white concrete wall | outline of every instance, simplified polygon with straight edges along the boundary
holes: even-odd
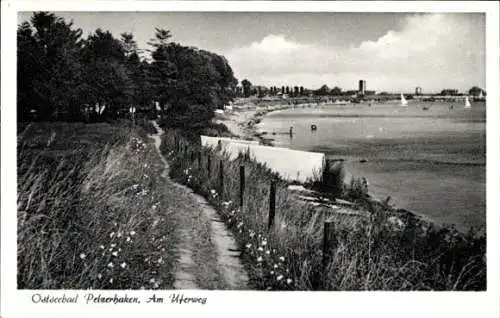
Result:
[[[227,152],[231,159],[235,159],[241,151],[242,154],[249,150],[250,157],[261,163],[265,163],[272,171],[276,172],[284,179],[290,181],[295,181],[304,182],[308,179],[313,179],[319,176],[323,168],[326,159],[324,153],[318,153],[293,150],[286,148],[282,148],[259,145],[257,141],[249,141],[227,138],[201,136],[202,145],[209,147],[217,147],[218,141],[221,140],[222,150]]]

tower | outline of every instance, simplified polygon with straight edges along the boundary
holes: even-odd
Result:
[[[364,95],[366,90],[366,81],[364,80],[359,80],[359,88],[358,92],[360,95]]]

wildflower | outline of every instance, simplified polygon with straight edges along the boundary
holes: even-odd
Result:
[[[261,244],[262,246],[266,246],[267,244],[267,240],[263,240]]]
[[[286,259],[282,256],[279,257],[280,261],[284,262],[285,260]]]
[[[145,258],[144,261],[145,262],[149,262],[149,258]]]
[[[278,264],[274,264],[274,268],[277,269],[278,268]]]
[[[149,281],[150,283],[154,283],[155,281],[154,277],[153,279],[152,277]]]
[[[291,284],[293,281],[293,280],[289,278],[286,280],[287,284]]]
[[[237,226],[237,228],[241,228],[239,227],[243,226],[243,222],[240,222]]]
[[[113,278],[110,278],[109,283],[113,283]]]
[[[154,285],[154,288],[158,288],[159,286],[158,282],[157,284],[156,282]]]
[[[263,260],[261,256],[260,255],[257,259],[258,262],[262,262],[262,260]]]
[[[161,256],[158,260],[158,263],[161,264],[163,263],[163,260]]]
[[[101,250],[102,249],[105,249],[105,246],[104,245],[100,245]]]
[[[119,265],[123,268],[127,267],[126,266],[126,263],[124,262]]]
[[[138,188],[138,184],[135,184],[132,186],[134,190]]]
[[[154,210],[158,207],[157,206],[155,203],[152,207],[153,211]]]
[[[111,262],[107,264],[108,269],[109,268],[113,268],[113,266],[114,266],[112,262]]]
[[[274,275],[275,272],[274,271],[270,271],[270,274],[273,275]]]
[[[149,166],[146,164],[144,164],[144,168],[147,168]]]
[[[111,254],[116,257],[118,256],[118,252],[116,251],[115,251]]]
[[[110,234],[110,238],[111,238],[116,234],[113,232],[111,233]]]
[[[246,247],[248,249],[252,247],[252,244],[247,244]]]
[[[83,253],[81,253],[80,256],[81,259],[85,259],[86,255]]]
[[[283,279],[283,275],[279,275],[276,279],[279,281],[282,279]]]
[[[268,255],[270,254],[270,251],[268,250],[267,249],[265,253]]]
[[[113,248],[117,245],[113,243],[113,244],[110,245],[111,248]]]
[[[102,275],[100,273],[97,275],[98,279],[102,279]]]
[[[118,232],[117,236],[119,239],[122,235],[122,233],[120,232]]]
[[[131,241],[130,237],[127,237],[126,242],[130,242]]]
[[[258,251],[262,252],[264,250],[262,249],[264,248],[260,247],[259,246]]]
[[[256,235],[254,234],[256,233],[252,232],[248,235],[252,238]]]

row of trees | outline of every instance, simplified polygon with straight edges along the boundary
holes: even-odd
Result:
[[[141,51],[131,33],[122,33],[120,38],[116,38],[108,31],[98,29],[86,38],[82,38],[82,30],[51,13],[37,11],[31,18],[18,26],[17,34],[18,58],[18,120],[82,120],[88,111],[105,106],[102,116],[113,118],[121,116],[132,106],[142,109],[153,109],[157,105],[165,112],[168,124],[172,126],[198,126],[205,125],[213,116],[213,110],[222,107],[234,98],[237,81],[226,59],[222,56],[192,47],[187,47],[171,41],[171,33],[167,30],[156,28],[155,38],[148,43],[152,49]],[[145,54],[151,58],[140,57]]]

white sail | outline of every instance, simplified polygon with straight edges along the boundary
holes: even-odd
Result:
[[[484,98],[484,96],[481,90],[480,93],[478,97],[480,99]]]
[[[401,98],[400,105],[405,107],[409,104],[408,103],[403,94],[401,92]]]
[[[471,104],[469,100],[468,96],[466,96],[465,101],[465,107],[463,108],[471,108]]]

